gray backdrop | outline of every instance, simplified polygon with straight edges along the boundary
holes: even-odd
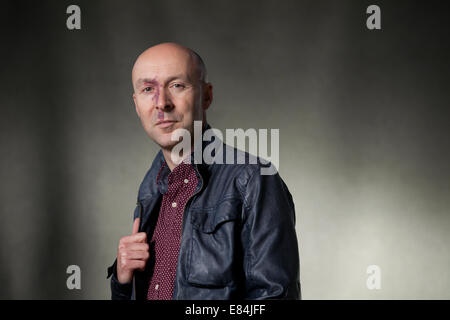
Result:
[[[1,68],[0,252],[0,298],[108,299],[110,295],[106,269],[114,259],[119,238],[130,233],[138,186],[159,149],[145,134],[135,113],[130,76],[132,66],[137,55],[149,46],[165,41],[175,41],[195,49],[205,59],[214,88],[214,102],[207,115],[209,123],[215,128],[280,128],[280,173],[294,197],[300,250],[302,291],[304,299],[450,299],[449,201],[449,42],[448,5],[443,1],[168,1],[56,1],[2,1],[0,6]],[[66,7],[77,3],[82,9],[82,30],[70,32],[66,27]],[[366,9],[371,3],[381,6],[382,31],[369,31],[366,27]],[[366,286],[366,267],[373,264],[381,268],[381,290],[369,290]],[[68,290],[66,268],[72,264],[80,265],[82,290]]]

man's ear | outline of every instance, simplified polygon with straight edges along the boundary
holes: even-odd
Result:
[[[204,85],[203,96],[203,109],[206,110],[208,109],[212,102],[213,98],[213,87],[211,83],[207,83]]]
[[[136,100],[136,96],[134,92],[133,94],[133,100],[135,105],[135,109],[138,116],[140,119],[140,115]]]

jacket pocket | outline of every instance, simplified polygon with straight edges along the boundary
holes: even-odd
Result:
[[[226,286],[235,280],[238,270],[242,266],[238,263],[240,255],[240,219],[242,204],[240,199],[231,198],[222,200],[214,207],[206,208],[191,208],[191,222],[192,232],[190,261],[187,282],[196,287],[213,288],[218,288]]]

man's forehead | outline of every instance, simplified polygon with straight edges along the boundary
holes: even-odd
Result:
[[[179,74],[170,74],[162,76],[160,76],[140,77],[136,79],[135,83],[137,86],[148,83],[152,83],[156,84],[161,82],[162,83],[166,82],[164,81],[169,81],[177,79],[188,80],[190,79],[187,75],[178,73]]]
[[[152,61],[142,61],[144,62],[139,62],[135,65],[134,69],[137,71],[144,70],[152,71],[156,72],[161,71],[177,69],[187,69],[189,66],[189,64],[185,62],[168,62],[160,63]]]
[[[173,76],[176,74],[183,74],[188,77],[190,70],[189,65],[185,63],[155,63],[151,61],[147,61],[149,62],[137,63],[133,69],[133,78],[136,79],[141,78],[164,77],[168,77]]]

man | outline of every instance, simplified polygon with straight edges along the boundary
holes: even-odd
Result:
[[[210,128],[206,121],[206,111],[211,104],[213,96],[212,85],[206,81],[206,68],[200,56],[188,48],[172,43],[164,43],[149,48],[139,56],[132,70],[133,97],[137,114],[145,131],[161,148],[140,186],[132,234],[120,239],[116,261],[108,270],[108,277],[112,276],[111,281],[112,299],[288,299],[300,299],[300,291],[298,245],[295,230],[295,210],[291,195],[278,173],[271,175],[260,175],[260,169],[265,166],[259,162],[238,164],[196,162],[193,155],[196,148],[204,148],[209,144],[191,140],[192,151],[180,157],[183,161],[174,161],[173,153],[174,147],[179,141],[172,136],[176,129],[182,129],[194,136],[194,121],[201,121],[203,132]],[[244,155],[245,159],[251,159],[248,153],[223,145],[226,154],[232,152],[234,158]]]

